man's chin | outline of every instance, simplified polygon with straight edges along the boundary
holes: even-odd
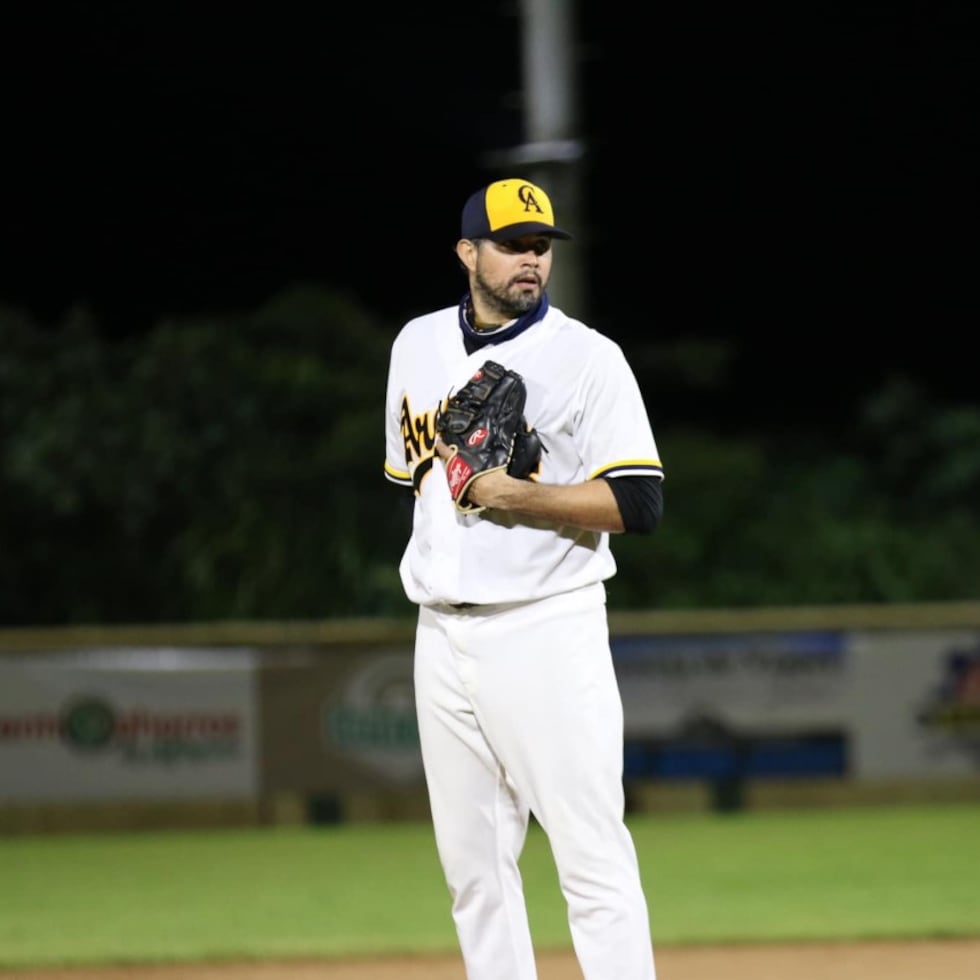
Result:
[[[514,316],[519,316],[531,311],[539,303],[541,296],[541,291],[537,288],[521,290],[511,305],[511,311]]]

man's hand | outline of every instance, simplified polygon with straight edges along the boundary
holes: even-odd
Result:
[[[484,473],[480,478],[470,483],[467,492],[467,498],[470,503],[481,509],[500,505],[502,495],[507,488],[508,484],[519,482],[515,478],[508,475],[506,470],[499,469]],[[441,438],[437,437],[435,445],[436,452],[445,464],[455,455],[454,449],[443,442]]]

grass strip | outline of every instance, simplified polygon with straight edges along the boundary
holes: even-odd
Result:
[[[14,967],[358,955],[455,950],[456,940],[430,826],[426,822],[194,831],[0,837],[0,967]],[[666,944],[980,936],[980,907],[976,870],[980,865],[980,805],[952,805],[724,814],[647,815],[630,820],[641,859],[655,941]],[[564,904],[545,835],[533,825],[521,863],[535,938],[541,949],[569,946]]]

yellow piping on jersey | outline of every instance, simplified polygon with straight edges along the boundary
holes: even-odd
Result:
[[[386,460],[384,467],[385,474],[388,478],[402,483],[411,484],[411,475],[407,470],[403,471],[394,469]]]
[[[663,467],[660,459],[639,459],[635,460],[623,460],[608,464],[597,469],[587,479],[595,479],[610,473],[626,470],[641,470],[655,476],[663,477]]]

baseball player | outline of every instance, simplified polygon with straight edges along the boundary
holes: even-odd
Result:
[[[616,573],[610,534],[652,532],[661,519],[663,469],[639,386],[618,344],[550,305],[546,289],[553,260],[553,242],[572,237],[557,224],[545,190],[524,179],[504,179],[480,189],[465,202],[456,253],[469,285],[460,303],[412,319],[402,327],[391,348],[386,399],[386,477],[414,493],[413,526],[398,570],[407,596],[419,606],[414,658],[414,683],[421,749],[437,849],[451,898],[452,912],[468,980],[535,980],[537,972],[518,863],[532,813],[548,836],[567,908],[571,937],[585,980],[656,980],[651,934],[634,845],[624,819],[623,712],[609,645],[604,582]],[[446,474],[456,449],[439,436],[439,419],[450,397],[489,362],[519,374],[526,384],[525,420],[541,440],[540,458],[530,475],[519,479],[500,466],[475,474],[466,491],[468,507],[462,511]]]

